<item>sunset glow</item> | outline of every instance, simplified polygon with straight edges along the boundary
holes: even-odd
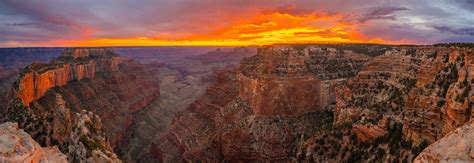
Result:
[[[169,46],[231,46],[254,45],[265,45],[279,43],[384,43],[401,44],[414,43],[414,42],[405,40],[399,41],[389,41],[377,38],[366,38],[360,33],[354,30],[358,24],[351,24],[340,22],[341,17],[337,16],[328,16],[311,14],[300,16],[276,12],[274,13],[259,15],[253,18],[247,20],[236,22],[233,25],[204,34],[194,34],[173,40],[161,39],[159,35],[154,37],[142,36],[131,38],[99,38],[80,40],[59,40],[47,43],[64,46],[158,46],[162,45]],[[89,33],[88,30],[83,32]]]
[[[31,46],[187,46],[198,46],[215,45],[224,46],[247,45],[262,45],[278,43],[372,43],[395,44],[416,44],[433,43],[445,41],[466,41],[473,40],[471,36],[474,22],[469,16],[474,16],[472,12],[461,3],[451,3],[447,4],[443,1],[427,5],[417,5],[412,1],[399,1],[387,3],[378,3],[374,0],[352,1],[341,3],[326,1],[240,1],[185,1],[180,3],[168,0],[133,3],[127,1],[79,2],[71,2],[48,0],[53,2],[48,2],[32,0],[28,2],[7,0],[0,3],[0,20],[5,23],[0,24],[0,33],[4,34],[0,41],[0,47]],[[435,15],[425,11],[428,7],[446,7],[455,8],[460,12],[465,12],[463,16],[444,10],[444,14]],[[445,23],[452,25],[449,29],[441,25]],[[90,7],[89,3],[94,3],[94,7]]]

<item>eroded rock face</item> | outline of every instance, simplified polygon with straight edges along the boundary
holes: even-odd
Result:
[[[471,112],[472,108],[471,104],[472,97],[471,93],[472,87],[471,83],[473,70],[471,64],[473,55],[472,50],[443,49],[432,53],[438,55],[433,60],[431,65],[423,68],[419,75],[422,80],[418,81],[415,88],[411,90],[408,96],[405,111],[405,117],[404,122],[406,126],[404,132],[408,138],[413,140],[417,143],[424,141],[431,143],[442,137],[446,134],[467,122],[471,119]]]
[[[127,129],[133,122],[135,118],[133,114],[148,105],[150,101],[159,95],[158,80],[150,73],[154,73],[140,64],[130,60],[125,60],[121,58],[111,50],[106,48],[80,48],[67,50],[58,58],[53,60],[48,64],[40,64],[36,63],[29,66],[23,71],[13,88],[15,95],[8,106],[2,113],[2,121],[15,121],[38,141],[41,145],[58,145],[59,149],[68,155],[71,160],[78,160],[82,161],[106,159],[113,162],[119,161],[112,150],[123,138]],[[98,125],[100,126],[89,126],[90,132],[78,132],[77,128],[81,126],[81,115],[84,110],[95,116],[88,116],[91,120],[90,124]],[[102,123],[97,122],[95,118],[100,118]],[[70,135],[76,133],[74,137]],[[91,135],[87,133],[96,133]]]
[[[371,59],[346,50],[310,46],[299,49],[286,46],[261,47],[259,55],[243,60],[239,69],[221,75],[217,83],[209,87],[205,94],[197,100],[185,111],[176,117],[168,131],[150,147],[149,151],[155,159],[167,162],[200,160],[207,161],[291,161],[342,162],[365,161],[396,162],[411,161],[428,144],[470,119],[470,82],[469,57],[473,52],[468,49],[437,48],[428,46],[412,47],[395,47],[384,54]],[[437,110],[429,108],[440,99],[446,100]],[[442,86],[431,86],[430,83],[435,83]],[[337,65],[341,67],[330,67]]]
[[[361,141],[374,132],[360,127],[367,124],[380,122],[383,117],[390,117],[390,123],[400,124],[403,129],[403,140],[400,140],[404,149],[400,150],[398,158],[405,157],[407,161],[428,145],[441,138],[446,134],[469,121],[472,115],[471,75],[472,71],[471,65],[473,53],[472,49],[452,48],[439,48],[428,46],[422,47],[399,47],[373,59],[365,66],[359,74],[337,89],[337,95],[334,124],[341,126],[352,123],[352,130]],[[407,149],[412,151],[403,151]]]
[[[470,123],[456,129],[437,141],[432,144],[425,149],[418,155],[414,161],[416,163],[424,163],[447,162],[474,162],[474,123]]]
[[[401,47],[388,52],[384,55],[377,57],[370,61],[356,77],[347,82],[344,87],[338,88],[337,101],[337,106],[335,111],[336,125],[352,122],[364,123],[369,120],[379,121],[383,115],[388,115],[398,122],[404,124],[404,134],[409,140],[413,140],[416,145],[426,141],[430,143],[440,138],[445,134],[468,121],[471,116],[470,94],[471,86],[471,62],[472,50],[428,47]]]
[[[7,122],[7,123],[0,124],[0,159],[4,162],[29,162],[36,163],[43,162],[47,162],[68,163],[67,156],[60,152],[57,147],[47,147],[43,148],[25,132],[21,129],[18,128],[18,124],[14,123]]]
[[[66,106],[67,104],[60,94],[50,95],[53,92],[49,92],[45,95],[49,98],[43,102],[48,102],[48,105],[40,105],[37,103],[33,104],[36,106],[25,107],[22,105],[19,99],[15,100],[15,106],[11,106],[8,111],[9,111],[5,118],[12,121],[16,121],[40,143],[46,146],[57,145],[61,151],[67,154],[68,160],[75,161],[85,161],[93,159],[95,150],[101,153],[105,153],[113,160],[120,161],[115,155],[103,130],[100,118],[91,112],[83,111],[76,113]]]
[[[368,56],[359,55],[352,52],[314,46],[303,47],[281,46],[270,46],[261,48],[258,55],[243,60],[240,67],[241,72],[238,78],[240,86],[239,96],[250,105],[256,115],[268,116],[281,115],[300,115],[306,113],[324,109],[329,104],[334,101],[334,87],[337,82],[345,79],[350,76],[354,76],[361,68],[364,63],[368,60]]]
[[[300,49],[290,46],[276,46],[260,49],[258,55],[243,60],[240,68],[218,75],[215,84],[209,86],[205,94],[199,98],[173,120],[173,125],[148,149],[153,156],[149,161],[159,161],[168,162],[202,160],[209,162],[214,162],[222,160],[237,161],[295,161],[295,148],[303,135],[307,136],[323,124],[319,121],[326,118],[326,114],[320,113],[335,99],[330,97],[335,95],[333,86],[347,77],[356,74],[368,57],[355,54],[351,52],[332,51],[315,46]],[[328,61],[334,63],[341,61],[341,69],[328,72],[318,70],[329,69],[327,65],[310,66],[319,58],[325,58],[321,55],[328,55]],[[344,72],[350,68],[350,72]]]
[[[383,55],[376,57],[367,64],[357,76],[351,79],[343,86],[337,89],[337,106],[335,112],[335,125],[340,125],[344,123],[365,119],[374,119],[377,121],[382,118],[382,112],[398,116],[403,113],[404,101],[404,96],[416,85],[418,71],[423,64],[421,64],[422,58],[432,53],[427,52],[417,51],[417,49],[403,48],[390,51]],[[391,108],[385,110],[386,107]]]
[[[69,82],[75,80],[81,80],[85,78],[94,78],[95,73],[105,73],[119,70],[117,66],[121,63],[121,59],[111,49],[103,48],[84,49],[80,48],[78,49],[67,49],[58,59],[54,60],[49,64],[34,63],[31,65],[25,68],[18,82],[18,86],[16,90],[17,97],[21,99],[24,105],[28,105],[33,101],[38,99],[44,95],[50,88],[57,86],[64,86]]]
[[[60,59],[65,60],[70,59],[74,60],[82,58],[98,57],[111,56],[117,56],[117,55],[113,49],[109,48],[69,48],[64,50],[60,57]]]
[[[356,135],[357,139],[361,140],[362,141],[374,140],[375,139],[383,136],[388,133],[387,132],[386,129],[377,125],[373,125],[371,124],[367,125],[357,124],[352,127],[352,132]]]
[[[115,154],[110,146],[106,136],[102,129],[102,123],[100,118],[92,113],[84,110],[80,113],[76,113],[76,125],[69,138],[68,157],[72,160],[76,162],[106,162],[115,163],[122,162]]]
[[[244,101],[248,101],[249,105],[253,108],[256,115],[266,116],[277,115],[300,115],[305,113],[314,111],[313,109],[322,109],[325,107],[319,103],[322,96],[327,96],[317,93],[322,90],[322,82],[318,79],[314,77],[310,77],[302,79],[291,79],[279,80],[265,79],[261,80],[257,79],[252,79],[242,75],[238,77],[241,90],[239,92]]]

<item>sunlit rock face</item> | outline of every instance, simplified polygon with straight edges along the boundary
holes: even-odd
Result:
[[[44,95],[44,93],[53,87],[66,85],[70,81],[77,80],[81,80],[85,78],[94,78],[95,73],[118,71],[118,66],[121,62],[121,59],[114,53],[112,49],[102,48],[82,49],[84,48],[76,48],[74,49],[66,49],[59,58],[55,59],[49,64],[34,63],[31,65],[26,67],[20,78],[17,89],[17,96],[22,100],[25,105],[29,105],[34,100],[36,100]]]
[[[60,55],[60,59],[66,60],[69,59],[75,60],[81,58],[97,57],[108,56],[117,56],[117,55],[113,49],[109,48],[68,48],[70,49],[65,49],[61,56]]]
[[[390,48],[383,54],[372,58],[339,48],[321,48],[321,46],[280,46],[260,47],[258,55],[243,60],[239,68],[222,74],[214,85],[210,86],[204,95],[199,98],[184,111],[175,118],[170,128],[150,148],[151,160],[172,161],[190,161],[194,160],[215,161],[227,160],[264,161],[314,161],[318,162],[333,161],[379,161],[384,162],[411,161],[428,145],[470,120],[471,114],[471,65],[472,49],[444,48],[428,46],[403,46]]]
[[[60,152],[57,147],[42,147],[25,132],[21,129],[18,128],[18,124],[9,122],[0,124],[0,159],[4,162],[10,163],[17,162],[30,162],[35,163],[44,162],[48,162],[67,163],[68,161],[66,155]]]
[[[158,81],[153,74],[157,72],[150,71],[142,64],[119,57],[113,50],[106,48],[76,48],[74,49],[66,49],[61,56],[53,60],[48,64],[35,63],[27,67],[20,74],[18,79],[13,85],[13,95],[8,106],[2,112],[1,121],[15,121],[38,142],[42,145],[57,145],[63,153],[67,153],[70,160],[80,161],[93,160],[99,161],[105,158],[113,162],[120,161],[114,153],[112,149],[116,147],[117,143],[122,141],[128,128],[134,121],[134,113],[142,109],[149,104],[151,100],[159,95]],[[84,125],[89,131],[84,133],[79,132],[74,136],[75,131],[81,124],[81,116],[86,113],[91,120]]]
[[[414,161],[416,163],[425,163],[448,162],[474,162],[474,150],[473,152],[474,144],[474,123],[469,123],[454,130],[445,135],[445,136],[432,144],[425,149],[418,155]]]
[[[149,160],[168,162],[201,160],[211,162],[222,160],[261,161],[293,161],[294,148],[297,145],[303,132],[310,135],[318,125],[313,120],[321,118],[319,113],[328,110],[328,106],[335,100],[335,85],[356,74],[370,57],[358,54],[351,51],[338,50],[316,46],[307,46],[300,47],[288,45],[262,47],[256,56],[244,59],[241,63],[239,68],[219,74],[214,84],[208,87],[207,91],[193,103],[183,112],[175,117],[171,126],[149,149],[153,157]]]
[[[407,137],[418,143],[425,141],[431,143],[469,121],[471,118],[472,104],[472,81],[473,65],[472,65],[474,53],[470,50],[450,49],[439,49],[431,53],[438,55],[432,59],[431,64],[422,68],[418,75],[422,79],[417,82],[416,87],[409,92],[406,102],[404,124],[406,125],[404,131]]]
[[[368,58],[367,56],[359,55],[352,52],[331,48],[323,48],[315,46],[301,47],[281,46],[259,48],[259,55],[245,59],[240,66],[241,73],[238,78],[240,86],[239,96],[250,105],[256,115],[268,116],[277,115],[299,115],[324,109],[329,104],[334,101],[334,85],[339,81],[356,74]]]
[[[342,87],[338,88],[335,113],[335,124],[339,125],[349,122],[379,121],[384,116],[388,116],[404,124],[404,136],[418,145],[424,141],[431,143],[468,121],[471,117],[471,79],[472,69],[471,63],[473,52],[469,49],[425,47],[401,47],[388,52],[371,60],[355,78],[351,79]]]

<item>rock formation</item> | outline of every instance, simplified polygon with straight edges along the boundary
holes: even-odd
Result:
[[[315,109],[324,109],[329,103],[333,102],[334,89],[333,88],[338,79],[343,79],[355,75],[369,57],[364,56],[329,48],[324,49],[320,47],[309,47],[301,49],[284,46],[278,47],[266,47],[259,49],[259,55],[249,58],[243,60],[240,67],[241,72],[238,76],[239,86],[239,97],[248,102],[256,115],[300,115],[306,113],[315,111]]]
[[[198,60],[205,64],[211,63],[222,62],[220,63],[227,62],[237,62],[241,60],[241,59],[245,57],[249,57],[255,54],[254,48],[240,47],[236,47],[231,50],[225,51],[220,48],[218,48],[214,51],[208,52],[204,54],[197,56],[189,57],[189,59],[193,59]]]
[[[159,95],[158,80],[152,76],[153,72],[148,70],[142,65],[131,60],[127,60],[120,57],[112,50],[107,48],[75,48],[65,50],[60,57],[54,59],[48,64],[34,63],[23,70],[18,79],[13,85],[14,94],[7,108],[2,111],[2,121],[15,121],[37,141],[42,145],[57,145],[63,153],[67,153],[70,160],[82,161],[106,159],[110,162],[120,161],[112,150],[123,138],[127,129],[135,121],[133,113],[142,109],[153,99]],[[82,115],[87,114],[88,118]]]
[[[470,125],[455,129],[472,121],[472,99],[473,50],[468,48],[423,46],[395,46],[356,44],[332,45],[274,45],[259,47],[257,55],[243,59],[240,65],[223,71],[216,71],[216,75],[207,74],[215,62],[223,61],[214,57],[226,53],[223,49],[207,54],[211,62],[201,62],[192,57],[185,56],[193,62],[187,68],[176,66],[185,62],[164,57],[175,65],[151,63],[153,71],[136,62],[119,57],[113,50],[100,48],[86,49],[68,49],[59,57],[46,64],[33,63],[20,74],[9,100],[1,100],[9,103],[8,107],[2,110],[2,121],[15,121],[37,141],[44,146],[56,145],[70,160],[120,162],[113,150],[131,162],[192,162],[196,161],[213,162],[232,161],[317,162],[411,162],[427,146],[434,143],[419,156],[417,161],[442,161],[469,160],[468,147],[472,144],[468,140]],[[170,87],[165,90],[169,94],[162,98],[156,98],[159,94],[157,75],[152,72],[159,70],[174,74],[159,79]],[[466,139],[461,146],[454,146],[457,155],[438,151],[456,139]],[[207,84],[212,82],[202,96],[193,101]],[[206,68],[194,67],[196,63],[207,66]],[[198,84],[202,89],[188,88]],[[200,79],[190,74],[201,74]],[[178,101],[174,103],[165,100]]]
[[[199,98],[184,111],[174,118],[172,126],[148,149],[153,156],[151,160],[159,160],[164,162],[201,160],[206,161],[314,161],[318,162],[335,161],[356,161],[407,162],[412,160],[428,145],[469,120],[471,113],[470,99],[470,58],[473,50],[456,48],[440,48],[429,46],[404,46],[387,48],[384,54],[372,58],[354,51],[365,51],[361,47],[350,50],[346,47],[333,47],[321,45],[300,46],[275,45],[260,48],[257,55],[243,60],[239,68],[219,75],[216,83],[209,87],[205,94]],[[367,49],[374,48],[368,45]]]
[[[452,48],[439,48],[426,46],[424,47],[399,47],[389,51],[384,55],[376,57],[367,64],[357,76],[351,79],[337,89],[337,95],[334,124],[341,126],[347,123],[353,123],[353,131],[361,132],[360,125],[380,122],[384,117],[388,117],[391,123],[403,125],[403,139],[401,144],[405,149],[401,150],[399,158],[413,158],[421,150],[428,145],[441,138],[447,133],[462,125],[471,119],[471,76],[472,72],[471,65],[472,49]],[[358,133],[359,140],[365,140],[364,134]],[[367,136],[373,131],[365,130]]]
[[[201,160],[211,162],[222,160],[261,161],[291,161],[295,159],[295,148],[302,137],[307,137],[319,127],[325,124],[323,119],[332,118],[325,111],[331,102],[335,100],[334,86],[349,77],[356,75],[358,71],[370,57],[354,53],[350,51],[340,51],[333,49],[316,46],[310,46],[302,48],[286,45],[280,46],[270,46],[261,48],[256,56],[244,59],[238,69],[218,75],[216,83],[209,87],[204,95],[199,98],[184,111],[177,116],[166,133],[149,148],[154,157],[150,160],[158,160],[166,162]],[[319,62],[319,58],[325,58],[325,61]],[[338,68],[334,63],[341,63]],[[316,63],[321,65],[312,65]]]
[[[77,49],[67,49],[58,59],[54,60],[49,64],[34,63],[26,68],[22,73],[16,93],[25,105],[29,105],[31,102],[40,98],[50,89],[57,86],[65,86],[69,81],[80,80],[86,78],[94,78],[95,73],[104,73],[116,71],[118,70],[118,66],[121,62],[120,58],[110,49],[99,49],[101,48],[83,49],[79,48]]]
[[[431,143],[453,130],[462,125],[471,119],[472,102],[471,87],[473,69],[472,60],[473,54],[472,50],[445,49],[436,51],[437,57],[432,62],[430,67],[426,67],[419,75],[422,80],[416,83],[416,88],[412,89],[407,98],[405,122],[406,127],[404,133],[411,139],[419,143],[423,141],[427,141]]]
[[[9,122],[0,124],[0,160],[7,163],[20,162],[27,162],[36,163],[43,162],[68,163],[67,156],[60,152],[57,147],[42,147],[25,132],[21,129],[18,128],[18,124]]]
[[[472,51],[456,49],[424,47],[416,48],[400,48],[389,52],[372,60],[357,76],[349,81],[346,87],[339,89],[337,104],[335,125],[350,121],[362,121],[373,120],[378,121],[382,115],[389,115],[397,121],[405,124],[404,132],[407,137],[418,144],[424,141],[432,142],[468,121],[470,117],[471,108],[470,104],[471,76],[471,61]]]
[[[416,163],[424,163],[447,162],[474,162],[474,126],[473,122],[468,124],[464,125],[449,133],[444,137],[429,146],[418,155],[414,161]]]

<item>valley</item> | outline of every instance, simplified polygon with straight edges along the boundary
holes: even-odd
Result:
[[[470,132],[471,106],[471,66],[473,51],[469,48],[422,46],[392,46],[372,44],[317,44],[313,45],[276,45],[257,47],[220,48],[212,47],[186,48],[167,47],[119,48],[66,48],[57,58],[51,58],[49,64],[34,62],[21,71],[8,67],[2,68],[2,122],[14,122],[43,147],[56,147],[70,160],[83,161],[90,160],[112,162],[187,162],[197,160],[208,162],[232,161],[333,162],[407,162],[429,160],[449,160],[448,156],[438,152],[429,145],[442,146],[444,141],[453,141],[445,135],[457,136],[451,132]]]

